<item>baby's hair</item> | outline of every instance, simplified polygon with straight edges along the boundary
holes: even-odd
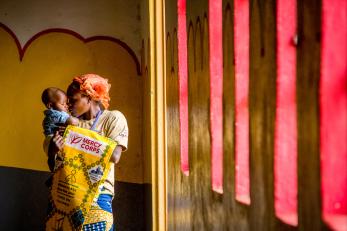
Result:
[[[51,102],[53,94],[57,92],[58,91],[63,93],[64,94],[66,93],[62,90],[58,88],[54,87],[48,87],[50,88],[46,88],[43,92],[41,96],[41,99],[44,105],[46,105],[50,102]]]

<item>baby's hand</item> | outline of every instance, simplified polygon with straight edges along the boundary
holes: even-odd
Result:
[[[67,119],[66,124],[68,125],[72,125],[77,126],[79,122],[79,119],[75,117],[71,116]]]

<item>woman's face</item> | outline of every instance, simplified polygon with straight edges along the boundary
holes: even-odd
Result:
[[[85,113],[90,110],[90,99],[86,96],[80,93],[81,92],[77,92],[68,97],[69,110],[74,117],[79,117]]]

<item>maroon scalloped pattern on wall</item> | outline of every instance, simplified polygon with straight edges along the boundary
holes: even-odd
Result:
[[[91,42],[96,40],[100,40],[109,41],[116,43],[123,47],[131,56],[136,64],[137,74],[141,76],[141,69],[139,61],[134,51],[124,42],[116,38],[108,36],[103,36],[101,35],[85,38],[81,35],[74,31],[68,29],[60,28],[52,28],[44,30],[36,34],[27,41],[23,47],[21,45],[15,33],[8,27],[4,24],[0,22],[0,28],[2,28],[11,35],[11,36],[14,40],[18,49],[20,61],[22,61],[23,58],[27,49],[31,44],[34,41],[41,36],[46,34],[53,33],[63,33],[71,35],[75,37],[85,43]]]

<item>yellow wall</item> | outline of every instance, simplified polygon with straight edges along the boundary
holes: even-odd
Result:
[[[99,40],[86,43],[69,34],[55,32],[43,35],[36,39],[28,48],[24,56],[23,61],[19,61],[19,53],[13,38],[4,30],[0,27],[0,83],[2,95],[0,120],[2,124],[0,131],[0,165],[36,170],[47,171],[46,158],[42,148],[43,135],[41,125],[44,109],[40,97],[43,89],[50,86],[56,86],[65,90],[74,75],[86,73],[96,73],[109,79],[112,85],[111,92],[111,104],[110,109],[116,109],[122,111],[128,119],[130,136],[129,141],[129,150],[124,153],[116,170],[117,180],[138,183],[143,183],[142,150],[142,79],[137,74],[134,60],[125,49],[115,42]]]

